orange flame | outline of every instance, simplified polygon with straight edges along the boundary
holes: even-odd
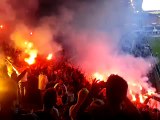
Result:
[[[46,59],[48,60],[51,60],[53,56],[53,54],[51,53],[49,54],[48,55]]]
[[[132,100],[130,101],[136,101],[136,99],[135,95],[134,95],[132,90],[130,90],[130,94],[132,98],[131,97]]]
[[[37,57],[38,51],[35,49],[33,49],[33,43],[27,41],[25,42],[26,48],[25,53],[29,55],[30,56],[24,59],[25,61],[26,62],[30,65],[34,64],[36,62],[35,58]]]
[[[144,98],[142,94],[139,95],[140,103],[144,103]]]
[[[93,74],[93,77],[96,78],[96,79],[101,81],[104,80],[104,76],[101,74],[97,72]]]

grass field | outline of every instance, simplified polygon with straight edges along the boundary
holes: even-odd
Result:
[[[160,61],[160,38],[152,38],[150,41],[150,45],[154,56],[157,56],[159,59]]]
[[[159,93],[160,91],[160,86],[159,82],[160,78],[159,79],[160,75],[160,69],[159,71],[160,65],[160,38],[151,38],[150,41],[150,46],[152,50],[153,55],[159,58],[157,59],[159,60],[157,65],[156,69],[154,69],[153,75],[150,79],[150,80],[152,83],[156,88]]]

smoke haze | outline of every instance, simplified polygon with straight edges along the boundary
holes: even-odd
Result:
[[[47,54],[50,52],[56,52],[62,49],[62,48],[69,52],[73,62],[76,66],[80,66],[86,74],[93,74],[94,72],[98,72],[105,75],[106,77],[110,74],[118,74],[125,78],[130,83],[139,83],[145,88],[150,88],[151,86],[146,82],[148,81],[147,76],[148,73],[152,68],[153,59],[151,58],[146,59],[142,58],[136,58],[133,56],[126,54],[119,54],[120,47],[119,44],[121,35],[125,29],[125,23],[131,19],[127,10],[128,9],[121,1],[113,0],[104,1],[106,0],[98,1],[100,0],[95,0],[91,2],[90,0],[85,1],[76,0],[78,1],[71,0],[67,0],[67,2],[62,0],[58,1],[54,1],[48,0],[46,2],[42,0],[29,0],[21,4],[22,0],[13,0],[12,2],[7,0],[0,1],[0,6],[3,20],[8,20],[15,21],[15,28],[11,34],[11,38],[15,43],[17,47],[25,48],[20,44],[24,40],[28,39],[33,42],[35,47],[39,52],[41,54]],[[28,37],[30,32],[33,32],[32,39]],[[56,39],[61,35],[61,39]],[[42,3],[45,4],[43,7]],[[140,90],[138,87],[137,91]]]

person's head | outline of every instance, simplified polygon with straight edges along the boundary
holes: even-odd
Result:
[[[56,83],[54,87],[56,91],[58,96],[62,96],[66,94],[67,94],[67,88],[64,84],[58,83],[57,84]]]
[[[49,109],[53,107],[55,105],[56,105],[57,100],[57,96],[56,91],[54,88],[49,88],[49,90],[48,88],[44,94],[43,98],[44,108],[49,108]]]
[[[86,88],[82,88],[78,93],[78,101],[76,102],[81,103],[86,99],[86,98],[89,92]]]
[[[128,85],[126,81],[121,77],[117,75],[113,75],[113,74],[109,76],[107,81],[106,84],[106,96],[109,103],[113,105],[120,105],[121,102],[125,99],[127,95]]]

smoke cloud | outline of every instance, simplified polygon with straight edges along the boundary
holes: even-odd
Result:
[[[87,1],[73,0],[63,1],[57,2],[48,0],[47,2],[35,0],[30,0],[15,9],[12,9],[21,4],[20,3],[20,0],[15,0],[10,3],[6,0],[2,0],[0,5],[4,4],[1,8],[0,13],[4,12],[6,14],[2,14],[4,19],[10,19],[15,21],[15,29],[11,35],[11,39],[15,42],[16,46],[23,48],[23,40],[28,40],[33,42],[35,47],[41,55],[50,52],[57,52],[63,48],[70,54],[71,60],[76,66],[80,66],[86,74],[93,74],[94,72],[98,72],[105,75],[106,77],[111,74],[118,74],[125,78],[129,83],[141,84],[142,87],[146,88],[151,88],[151,86],[148,82],[147,74],[152,68],[153,59],[151,58],[146,59],[142,58],[136,58],[133,56],[126,54],[120,54],[119,44],[121,35],[125,29],[125,23],[131,20],[130,16],[129,18],[128,5],[126,8],[126,1],[122,2],[115,0],[109,1],[101,0],[103,1],[96,0],[92,1],[88,0]],[[31,39],[29,33],[33,32]],[[61,39],[57,39],[60,35]],[[42,3],[46,4],[43,7]],[[33,16],[38,14],[38,17]],[[138,92],[141,88],[137,89]]]

